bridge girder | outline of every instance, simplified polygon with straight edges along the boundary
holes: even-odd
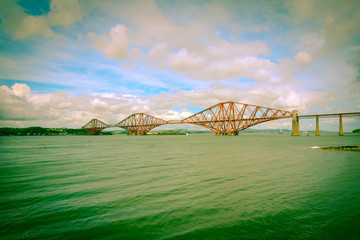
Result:
[[[235,134],[247,128],[267,121],[285,118],[292,118],[292,112],[272,108],[264,107],[253,105],[234,102],[224,102],[215,105],[206,109],[183,120],[183,123],[187,123],[199,125],[204,127],[218,134]]]

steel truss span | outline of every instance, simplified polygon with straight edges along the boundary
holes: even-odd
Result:
[[[125,129],[130,134],[145,134],[155,127],[167,124],[193,124],[202,126],[218,134],[236,134],[241,131],[252,126],[268,121],[292,117],[292,113],[288,111],[242,103],[232,102],[222,102],[182,120],[173,120],[167,121],[142,113],[133,114],[118,123],[114,125],[108,125],[96,119],[92,120],[84,126],[82,128],[87,130],[90,134],[97,134],[105,128],[110,127],[119,127]]]
[[[97,119],[92,119],[86,124],[81,128],[84,129],[88,131],[90,135],[97,135],[104,129],[109,127],[111,126]]]
[[[223,102],[225,103],[220,103],[191,116],[183,120],[183,123],[187,123],[194,124],[205,127],[214,132],[218,134],[236,134],[241,131],[252,126],[265,122],[272,120],[280,119],[285,118],[292,118],[292,112],[277,109],[247,104],[232,102]]]
[[[125,119],[116,124],[115,126],[118,127],[125,129],[130,135],[132,134],[141,135],[145,134],[153,128],[162,125],[167,124],[167,121],[158,118],[142,113],[137,113],[131,115]]]

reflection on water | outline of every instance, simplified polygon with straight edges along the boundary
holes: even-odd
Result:
[[[360,235],[360,152],[323,151],[312,146],[325,146],[359,145],[360,135],[339,137],[335,134],[309,137],[294,137],[276,134],[243,134],[238,136],[193,135],[185,136],[63,136],[47,137],[47,145],[44,149],[44,137],[0,137],[0,184],[1,188],[0,207],[0,239],[359,239]]]

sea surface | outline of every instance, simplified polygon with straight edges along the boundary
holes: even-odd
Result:
[[[292,137],[287,134],[249,134],[234,136],[197,135],[181,136],[127,136],[123,135],[103,136],[72,136],[0,137],[0,239],[199,239],[350,239],[360,239],[360,152],[330,151],[310,148],[316,146],[331,146],[360,145],[360,136],[351,134],[341,137],[334,133],[317,137],[309,136]],[[45,137],[48,144],[44,148]]]

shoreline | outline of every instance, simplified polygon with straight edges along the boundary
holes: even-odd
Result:
[[[348,146],[332,147],[334,146],[328,147],[321,147],[319,148],[323,150],[338,151],[356,151],[360,152],[360,145],[358,146]]]

